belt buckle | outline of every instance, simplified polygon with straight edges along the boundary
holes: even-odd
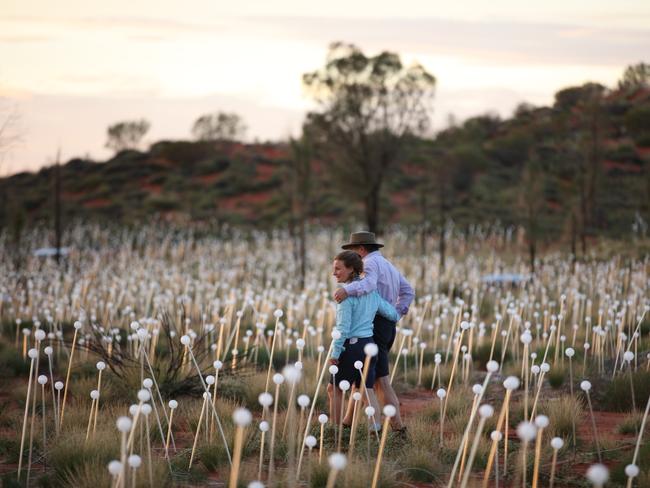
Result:
[[[352,345],[357,343],[358,342],[358,338],[354,337],[355,338],[350,338],[348,343]]]

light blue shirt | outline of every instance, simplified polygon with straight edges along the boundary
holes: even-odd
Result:
[[[349,296],[356,297],[369,293],[376,290],[382,298],[394,306],[401,316],[406,314],[415,295],[413,288],[398,270],[378,251],[370,252],[364,259],[364,278],[345,285],[343,287]]]
[[[378,313],[390,320],[395,321],[399,320],[399,315],[393,306],[379,296],[378,292],[375,291],[358,297],[349,297],[341,303],[337,304],[336,329],[341,333],[341,337],[334,341],[333,347],[332,358],[338,359],[341,353],[344,349],[343,345],[346,339],[355,338],[365,338],[373,336],[373,321],[376,314]]]

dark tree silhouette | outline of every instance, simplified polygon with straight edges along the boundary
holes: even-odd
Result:
[[[192,133],[197,140],[206,141],[212,140],[227,141],[234,141],[241,140],[245,135],[247,128],[242,119],[238,114],[232,113],[218,112],[216,113],[203,115],[196,120],[192,128]]]
[[[150,127],[150,123],[144,119],[120,122],[110,126],[107,130],[107,140],[106,147],[113,149],[116,153],[126,149],[136,149],[144,136],[148,131]]]
[[[367,56],[355,45],[338,42],[331,44],[324,69],[303,75],[303,82],[308,92],[320,106],[321,111],[308,113],[308,123],[314,128],[322,132],[326,158],[343,191],[360,199],[364,206],[366,223],[370,231],[379,232],[379,204],[382,187],[387,171],[400,156],[405,141],[411,136],[424,134],[428,130],[436,79],[419,64],[405,68],[397,54],[385,51],[375,56]]]
[[[640,88],[650,88],[650,64],[642,62],[637,64],[628,66],[625,70],[622,77],[618,83],[618,88],[622,90],[632,90]]]

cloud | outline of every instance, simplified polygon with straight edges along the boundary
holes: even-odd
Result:
[[[387,18],[359,19],[279,17],[270,18],[250,17],[246,21],[257,26],[254,31],[277,35],[282,38],[321,43],[336,40],[347,40],[380,49],[464,57],[480,63],[498,62],[516,64],[521,62],[543,64],[613,64],[620,66],[624,59],[645,59],[650,51],[650,30],[591,27],[561,24],[501,21],[494,22],[453,20],[430,18],[391,19]]]
[[[0,36],[0,43],[14,44],[31,43],[47,42],[51,41],[56,38],[52,36],[36,36],[10,35],[8,36]]]

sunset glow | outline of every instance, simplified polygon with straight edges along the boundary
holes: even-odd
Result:
[[[64,159],[84,154],[100,159],[111,155],[104,147],[106,126],[118,120],[144,116],[153,123],[148,142],[164,138],[188,138],[192,122],[203,113],[219,110],[240,112],[249,127],[248,138],[279,140],[298,130],[304,113],[311,105],[301,90],[301,74],[321,67],[329,43],[336,40],[355,42],[370,54],[386,48],[399,53],[406,62],[417,60],[436,76],[438,83],[433,127],[440,130],[450,113],[461,119],[489,111],[508,116],[518,103],[550,104],[557,89],[591,80],[613,86],[627,64],[638,62],[650,51],[650,4],[642,1],[602,2],[545,2],[544,6],[527,7],[519,2],[464,2],[460,7],[447,2],[403,2],[377,5],[373,2],[330,2],[326,8],[295,1],[271,2],[242,2],[224,7],[208,1],[166,2],[115,2],[105,3],[76,1],[46,2],[9,0],[0,5],[0,94],[4,106],[10,105],[20,113],[21,144],[5,157],[0,170],[3,174],[46,165],[60,146]]]

